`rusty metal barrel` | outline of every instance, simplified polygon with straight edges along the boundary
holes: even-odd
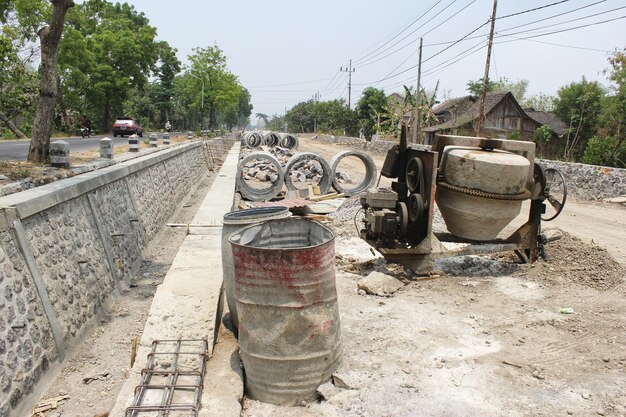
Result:
[[[235,280],[233,260],[231,246],[229,240],[231,236],[241,229],[247,226],[268,220],[277,219],[282,219],[291,216],[291,213],[287,207],[264,207],[247,209],[229,212],[223,216],[222,240],[222,260],[224,289],[230,314],[234,325],[238,328],[238,317],[234,295],[234,284]]]
[[[303,219],[270,220],[243,229],[231,237],[235,274],[235,296],[239,320],[239,341],[246,378],[246,394],[253,399],[279,405],[297,405],[317,399],[316,389],[319,385],[329,380],[341,361],[340,325],[335,280],[334,232],[319,223]]]

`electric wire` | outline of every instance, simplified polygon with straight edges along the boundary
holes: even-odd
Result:
[[[360,68],[379,62],[384,59],[388,58],[388,57],[397,53],[402,50],[406,49],[407,47],[414,46],[414,42],[417,40],[411,40],[410,42],[403,46],[379,58],[372,61],[367,60],[360,64],[359,67]],[[472,1],[442,22],[436,25],[428,31],[420,35],[420,37],[424,37],[439,27],[453,18],[474,3],[477,0],[472,0]],[[375,57],[369,58],[371,59]]]
[[[360,61],[364,60],[367,57],[376,52],[399,36],[420,20],[434,8],[444,0],[439,0],[426,11],[419,16],[411,23],[389,40],[377,48],[365,55],[355,60],[355,64]]]
[[[457,1],[453,0],[428,21],[419,26],[402,38],[387,48],[387,50],[380,51],[380,52],[361,62],[356,62],[352,65],[362,67],[368,64],[369,61],[384,53],[390,49],[406,39],[410,36],[429,23],[435,18],[437,17],[451,6]],[[431,32],[438,27],[452,18],[475,2],[477,0],[472,0],[471,2],[458,12],[448,18],[432,29],[421,36],[425,36],[426,34]]]
[[[537,23],[579,11],[586,8],[591,7],[598,4],[606,2],[606,0],[602,0],[586,5],[564,12],[559,13],[551,16],[546,17],[533,21],[524,23],[519,25],[506,28],[498,30],[497,33],[503,32]],[[445,42],[440,42],[428,44],[424,44],[423,47],[440,46],[449,44],[457,41],[443,41]],[[475,36],[466,38],[466,40],[476,39],[481,37],[484,35],[479,35]],[[571,22],[570,20],[559,23],[555,23],[554,25]],[[596,14],[588,16],[591,17],[597,15]],[[610,10],[619,10],[620,8]],[[602,12],[598,14],[606,13],[607,12]],[[499,19],[497,16],[496,20]],[[550,25],[546,27],[553,26]]]
[[[592,17],[604,14],[625,8],[626,6],[625,6],[607,11],[596,13],[595,14],[566,21],[550,25],[540,28],[536,28],[517,32],[510,34],[506,34],[500,33],[513,28],[509,28],[496,32],[494,38],[498,38],[526,33],[531,33],[543,29]],[[474,33],[490,22],[490,18],[489,20],[473,30],[461,38],[454,41],[444,48],[421,62],[424,63],[429,61],[464,40],[475,39],[484,36],[473,37],[469,37]],[[549,35],[605,23],[621,19],[622,17],[612,19],[608,19],[600,22],[596,22],[571,28],[549,32],[536,36],[531,36],[523,39]],[[389,74],[379,80],[367,83],[360,83],[354,85],[376,85],[381,82],[415,69],[419,65],[415,65],[395,74]],[[553,3],[551,5],[560,4],[561,2]],[[535,23],[546,19],[548,18],[532,22]],[[519,12],[513,15],[518,15],[523,12]],[[549,5],[547,5],[542,8],[548,7]],[[536,8],[530,10],[536,10]]]

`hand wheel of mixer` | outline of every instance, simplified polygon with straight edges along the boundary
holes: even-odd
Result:
[[[560,170],[553,168],[547,168],[544,172],[544,177],[545,185],[543,188],[543,196],[550,203],[546,205],[546,212],[542,218],[543,221],[550,221],[558,217],[564,207],[567,196],[567,184],[564,175]]]
[[[408,214],[410,222],[413,223],[417,221],[421,216],[424,211],[424,202],[421,194],[414,193],[410,195],[408,202]]]
[[[406,168],[405,176],[405,180],[407,187],[411,193],[417,192],[421,195],[424,195],[425,190],[424,173],[423,164],[420,158],[416,157],[412,157],[408,162]]]
[[[405,235],[408,227],[409,219],[409,212],[407,206],[404,202],[398,202],[396,206],[396,210],[399,216],[398,223],[398,237],[402,239]]]

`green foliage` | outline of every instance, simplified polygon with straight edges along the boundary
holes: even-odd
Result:
[[[547,144],[550,140],[552,137],[553,132],[552,131],[547,125],[542,125],[536,129],[533,134],[533,139],[535,143],[542,144]]]
[[[626,168],[626,142],[617,143],[618,141],[615,137],[609,136],[608,137],[594,136],[589,141],[583,156],[583,162],[588,164],[604,166],[613,166],[621,168]]]
[[[316,103],[312,99],[307,101],[298,103],[288,111],[282,121],[274,115],[268,126],[270,129],[278,125],[280,130],[284,129],[280,122],[288,124],[288,131],[296,133],[302,133],[313,132],[316,114],[318,132],[333,134],[339,134],[358,135],[358,119],[355,111],[347,108],[344,100],[335,100]]]
[[[488,79],[487,84],[487,92],[495,92],[500,91],[511,92],[518,102],[522,102],[525,98],[526,92],[528,87],[529,81],[525,79],[521,79],[515,82],[511,82],[507,77],[502,77],[495,81]],[[467,84],[467,89],[473,96],[479,96],[482,94],[483,82],[483,78],[473,81],[469,81]]]
[[[507,139],[512,140],[521,140],[521,134],[519,130],[512,130],[514,131],[510,131],[507,135]]]
[[[380,90],[373,87],[367,87],[362,93],[361,97],[357,103],[355,109],[357,116],[360,120],[364,135],[369,138],[375,132],[379,114],[386,112],[388,100],[383,90]]]
[[[554,101],[554,111],[559,118],[570,127],[570,132],[567,136],[564,157],[565,159],[580,158],[585,148],[588,141],[595,133],[598,127],[599,118],[602,108],[602,102],[605,96],[605,89],[597,82],[589,82],[583,77],[580,82],[574,82],[560,88],[557,92],[557,96]]]
[[[243,86],[240,91],[238,106],[238,121],[239,127],[244,127],[249,124],[249,118],[252,113],[253,106],[251,103],[251,96],[249,91]]]
[[[262,113],[257,113],[256,116],[264,120],[266,128],[275,131],[283,131],[285,122],[284,116],[279,116],[274,113],[268,121],[268,116]]]
[[[236,76],[228,70],[226,58],[222,50],[216,45],[203,48],[193,48],[193,55],[187,56],[191,64],[190,70],[192,74],[201,79],[191,77],[187,74],[181,76],[192,78],[188,84],[191,89],[187,89],[187,93],[196,97],[191,106],[197,109],[201,107],[202,99],[201,90],[202,80],[204,80],[205,86],[204,102],[209,111],[209,127],[213,128],[217,127],[217,112],[227,112],[232,105],[237,106],[240,99],[241,87]]]
[[[524,108],[532,108],[538,111],[553,111],[554,107],[554,98],[553,96],[540,93],[541,94],[531,96],[527,98],[519,104]]]
[[[107,131],[115,117],[125,115],[141,118],[139,114],[132,114],[124,108],[124,103],[131,98],[131,93],[143,92],[148,82],[148,78],[154,70],[166,89],[168,81],[171,85],[172,73],[177,71],[178,65],[165,43],[156,41],[156,28],[152,27],[144,14],[136,11],[133,6],[123,3],[114,4],[101,0],[88,0],[70,10],[67,17],[58,59],[66,105],[74,108],[78,107],[83,98],[92,105],[92,119],[100,118],[100,128]],[[161,58],[161,66],[156,66]],[[167,95],[165,90],[160,96]]]

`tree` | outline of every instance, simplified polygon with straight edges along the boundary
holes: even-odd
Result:
[[[626,152],[625,147],[626,131],[626,54],[622,51],[616,51],[608,60],[611,65],[610,69],[605,70],[605,74],[609,75],[609,79],[612,83],[610,90],[612,94],[606,97],[602,103],[602,110],[600,116],[600,122],[603,127],[600,132],[606,139],[605,143],[609,148],[606,158],[602,161],[604,165],[624,167]],[[587,156],[587,150],[584,155]]]
[[[0,123],[5,125],[16,137],[21,138],[27,137],[20,128],[13,123],[12,119],[20,115],[30,115],[37,97],[37,74],[29,66],[28,59],[24,60],[20,58],[19,52],[23,45],[21,36],[18,29],[10,25],[3,24],[0,33]]]
[[[102,0],[87,0],[69,12],[67,26],[60,50],[59,61],[66,105],[75,108],[80,107],[82,102],[87,102],[94,118],[99,118],[100,130],[107,131],[115,117],[125,115],[124,103],[134,94],[144,91],[150,76],[154,74],[160,81],[165,82],[172,77],[170,73],[176,71],[177,62],[172,56],[175,52],[156,40],[156,28],[150,26],[147,17],[126,3],[113,4]],[[136,117],[140,115],[127,114]],[[166,95],[167,91],[161,93]]]
[[[549,112],[553,111],[554,107],[554,97],[550,95],[539,93],[540,94],[528,97],[520,103],[523,108],[531,108],[538,111],[545,111]]]
[[[470,80],[467,84],[467,89],[471,94],[475,96],[479,96],[482,94],[483,86],[483,78],[474,81]],[[496,91],[497,86],[497,82],[494,82],[490,79],[488,79],[487,84],[487,92]]]
[[[560,88],[557,92],[557,96],[554,101],[554,112],[561,120],[569,126],[569,131],[567,135],[566,142],[563,155],[566,160],[579,159],[582,155],[589,139],[595,134],[602,106],[602,101],[605,96],[604,88],[597,82],[589,82],[583,77],[580,82],[574,82]]]
[[[217,127],[217,111],[225,111],[233,104],[239,102],[240,88],[237,77],[230,72],[227,67],[226,57],[221,49],[217,45],[204,48],[193,48],[193,54],[188,57],[191,64],[191,73],[205,81],[205,103],[208,104],[209,112],[209,127],[212,129]],[[197,91],[201,91],[201,80],[194,79],[193,84]],[[198,97],[197,101],[193,103],[196,107],[200,106],[202,97]]]
[[[521,79],[512,83],[507,77],[500,77],[496,82],[488,78],[487,87],[487,92],[496,92],[500,91],[507,92],[511,92],[516,99],[520,103],[524,101],[529,82],[527,79]],[[467,90],[474,96],[482,96],[483,78],[480,79],[475,81],[469,81],[467,84]]]
[[[258,113],[255,115],[259,118],[263,119],[265,123],[265,127],[273,131],[282,131],[285,126],[285,116],[279,116],[275,114],[270,117],[269,121],[267,115],[262,113]]]
[[[49,163],[49,148],[52,124],[58,89],[57,55],[66,14],[69,9],[74,6],[73,0],[51,0],[53,8],[49,26],[42,27],[37,33],[40,39],[41,47],[40,86],[40,95],[36,110],[28,156],[28,161],[36,163]]]
[[[165,41],[157,42],[158,58],[157,68],[155,72],[158,79],[156,93],[157,105],[161,114],[161,123],[167,122],[170,118],[169,114],[173,106],[172,99],[174,92],[174,79],[181,69],[181,63],[176,54],[177,50],[173,48]]]
[[[238,124],[239,128],[244,128],[249,122],[249,118],[252,112],[253,106],[250,101],[251,97],[250,92],[244,87],[242,87],[240,92],[238,106]]]
[[[262,119],[265,126],[268,126],[269,122],[269,116],[263,113],[256,113],[255,116],[258,119]],[[278,117],[277,115],[273,115],[272,118],[272,120]],[[280,130],[279,128],[278,130]]]
[[[387,107],[387,98],[383,90],[380,90],[373,87],[367,87],[363,92],[358,102],[357,102],[355,110],[360,123],[363,130],[363,134],[368,138],[375,132],[375,128],[378,121],[378,115],[384,112]]]

